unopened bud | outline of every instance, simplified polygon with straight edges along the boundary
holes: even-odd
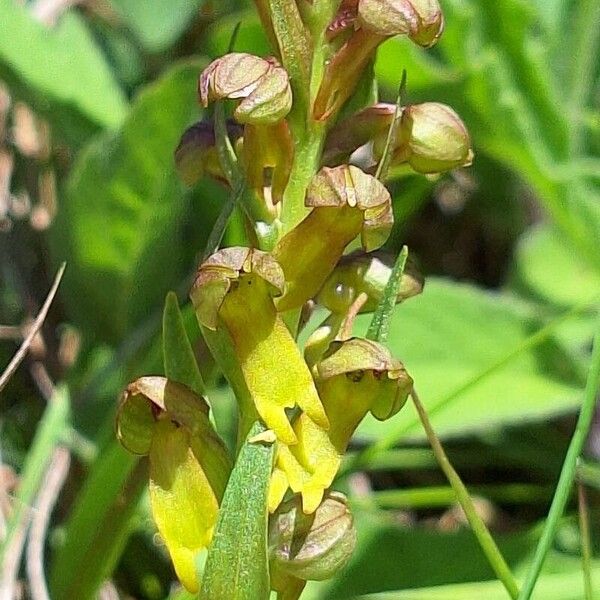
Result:
[[[240,123],[258,125],[274,124],[284,119],[292,107],[292,96],[287,73],[274,59],[265,59],[246,53],[230,53],[212,62],[202,73],[199,82],[199,92],[202,105],[207,106],[210,101],[226,99],[242,99],[234,112],[235,119]]]
[[[440,5],[437,0],[360,0],[358,10],[359,20],[363,27],[378,35],[388,37],[399,35],[407,35],[416,43],[425,47],[430,47],[437,41],[443,31],[444,21]]]
[[[329,492],[314,513],[307,515],[302,512],[300,500],[297,496],[282,505],[270,519],[269,532],[269,543],[271,567],[276,571],[280,571],[302,580],[325,580],[336,574],[350,559],[356,544],[356,532],[354,527],[353,518],[344,495],[336,492]]]
[[[449,107],[443,104],[433,102],[407,106],[403,111],[393,160],[395,164],[407,162],[415,171],[426,174],[439,173],[460,167],[469,166],[472,162],[473,156],[469,133],[458,115]]]
[[[226,180],[221,168],[216,147],[214,125],[208,122],[200,121],[188,128],[184,133],[175,152],[175,163],[179,174],[184,183],[191,186],[204,176],[207,175],[222,181]],[[227,125],[227,133],[234,142],[242,136],[242,128],[231,120]]]

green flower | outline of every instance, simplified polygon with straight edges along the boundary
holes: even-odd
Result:
[[[196,592],[199,588],[196,566],[196,556],[209,545],[216,522],[219,507],[232,466],[228,451],[209,421],[206,401],[185,386],[162,377],[143,377],[130,384],[123,393],[117,416],[117,435],[123,446],[133,454],[148,455],[150,466],[149,492],[153,517],[170,554],[178,577],[189,591]]]
[[[258,414],[279,439],[287,444],[295,444],[297,439],[284,410],[297,405],[325,430],[329,423],[307,366],[292,336],[274,307],[273,297],[282,294],[284,287],[284,276],[280,266],[270,254],[254,249],[235,247],[220,250],[201,265],[190,295],[200,324],[211,329],[225,327],[232,341],[233,349]]]

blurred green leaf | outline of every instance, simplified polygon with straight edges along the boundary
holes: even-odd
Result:
[[[202,62],[194,60],[174,66],[163,77],[139,94],[121,130],[115,135],[106,135],[95,141],[82,153],[67,182],[66,197],[53,230],[55,254],[68,260],[69,268],[63,291],[72,318],[88,332],[94,332],[98,340],[113,342],[121,341],[129,329],[147,317],[149,311],[161,305],[167,290],[176,288],[191,269],[210,229],[223,194],[215,184],[203,182],[191,192],[185,191],[174,170],[173,152],[184,129],[199,116],[195,87]]]
[[[388,345],[396,356],[404,362],[415,383],[424,404],[430,412],[440,400],[521,346],[526,339],[542,325],[540,319],[532,307],[510,296],[489,292],[470,286],[437,279],[429,279],[422,295],[397,307],[391,321]],[[437,432],[443,436],[498,427],[508,424],[540,419],[576,408],[580,399],[581,384],[569,360],[556,344],[549,339],[534,349],[525,349],[500,370],[483,379],[460,394],[431,418]],[[421,431],[412,406],[408,406],[393,419],[380,423],[367,418],[359,428],[359,435],[375,439],[402,430],[413,436]],[[357,321],[360,332],[367,328],[368,317],[360,316]]]
[[[548,303],[562,307],[569,307],[600,294],[600,272],[578,257],[569,240],[553,227],[549,225],[541,225],[531,229],[522,238],[517,249],[515,266],[517,279],[538,298]]]
[[[270,591],[267,552],[267,504],[268,484],[272,467],[273,453],[273,444],[250,440],[266,429],[256,421],[239,454],[224,495],[206,563],[200,595],[201,600],[268,600]]]
[[[349,565],[340,572],[333,581],[309,586],[302,600],[338,600],[352,598],[363,594],[393,590],[415,589],[444,584],[494,579],[494,575],[472,533],[464,529],[454,532],[442,532],[420,527],[408,527],[399,525],[391,518],[383,513],[354,510],[358,539],[357,546]],[[535,543],[536,536],[527,532],[506,536],[498,536],[498,545],[511,567],[524,559]],[[423,595],[423,599],[429,600],[429,596]]]
[[[498,582],[492,581],[438,586],[416,590],[393,592],[360,596],[361,600],[472,600],[476,598],[484,598],[488,600],[506,600],[506,592]],[[568,572],[551,575],[541,576],[537,583],[536,590],[532,596],[532,600],[581,600],[584,596],[583,579],[579,565],[574,567]],[[600,576],[600,567],[596,567],[592,572],[592,576],[596,581]]]
[[[158,52],[164,50],[178,39],[192,20],[198,13],[204,0],[153,0],[151,5],[145,0],[110,0],[113,6],[146,49],[152,52]]]
[[[451,532],[445,532],[426,527],[399,525],[392,517],[381,512],[354,510],[358,537],[357,548],[350,563],[331,582],[309,583],[302,600],[345,600],[358,597],[373,600],[438,600],[454,600],[488,598],[503,600],[508,597],[500,583],[493,580],[494,576],[471,532],[465,529]],[[582,595],[544,595],[544,591],[551,594],[552,583],[564,594],[568,583],[575,586],[573,590],[582,590],[581,564],[579,556],[554,550],[550,555],[540,582],[540,592],[534,597],[538,600],[580,600]],[[497,536],[498,545],[512,568],[523,570],[541,532],[537,526],[519,532]],[[597,560],[593,567],[600,570],[600,565]],[[387,590],[389,594],[374,595]],[[575,584],[576,573],[579,578]]]
[[[239,29],[236,36],[235,51],[242,51],[262,56],[272,54],[271,48],[255,11],[249,10],[228,15],[218,20],[209,28],[203,41],[207,54],[212,57],[217,57],[227,53],[229,48],[232,32],[239,23]]]
[[[102,54],[81,18],[72,11],[64,15],[53,30],[36,21],[26,7],[13,0],[0,0],[0,78],[7,82],[14,96],[29,103],[55,125],[57,135],[66,137],[69,141],[82,142],[91,134],[103,128],[113,128],[120,124],[126,112],[127,105],[126,100]]]
[[[66,526],[64,542],[55,552],[50,571],[49,581],[52,600],[90,600],[95,599],[102,584],[111,574],[125,545],[131,526],[131,519],[137,508],[139,497],[148,481],[145,464],[122,448],[113,437],[103,448],[93,465],[82,488],[77,497]]]

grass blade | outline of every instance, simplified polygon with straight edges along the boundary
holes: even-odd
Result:
[[[529,600],[531,596],[548,552],[551,546],[561,517],[564,511],[571,489],[575,475],[578,457],[581,453],[592,421],[600,379],[600,325],[594,339],[591,363],[586,385],[582,407],[576,426],[574,434],[568,449],[552,503],[546,521],[543,533],[537,548],[518,600]]]
[[[0,565],[4,565],[4,558],[13,541],[16,532],[20,530],[23,520],[28,518],[28,513],[31,509],[31,505],[46,471],[46,467],[55,447],[60,443],[69,427],[70,403],[69,393],[66,387],[58,386],[44,413],[33,442],[28,452],[20,477],[20,482],[14,503],[14,509],[7,523],[6,530],[6,535],[0,549]]]
[[[389,328],[389,321],[395,306],[399,288],[406,264],[408,256],[408,248],[403,246],[394,266],[387,283],[382,297],[373,316],[368,330],[366,336],[368,339],[384,343],[387,339]]]

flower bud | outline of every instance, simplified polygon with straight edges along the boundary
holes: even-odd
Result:
[[[468,166],[472,163],[473,155],[468,131],[458,115],[449,107],[443,104],[434,102],[406,106],[402,114],[393,160],[395,164],[406,162],[416,171],[425,174],[438,173],[461,167]]]
[[[302,512],[299,497],[295,497],[281,506],[271,517],[269,527],[269,543],[271,571],[284,573],[302,580],[324,580],[330,578],[346,565],[352,554],[356,543],[356,533],[353,522],[353,518],[344,495],[336,492],[329,492],[313,514],[307,515]]]
[[[208,175],[220,181],[227,182],[222,171],[216,147],[214,127],[212,123],[200,121],[188,128],[183,134],[175,153],[175,162],[179,175],[186,185],[191,186],[204,176]],[[227,125],[228,135],[234,142],[242,136],[242,128],[231,120]]]
[[[393,358],[385,347],[375,342],[363,339],[355,338],[341,342],[333,342],[325,356],[315,367],[315,379],[320,396],[331,425],[326,432],[303,413],[294,421],[294,430],[299,444],[290,447],[279,443],[272,485],[269,496],[269,509],[273,511],[282,497],[281,490],[286,482],[293,491],[302,495],[303,511],[311,515],[318,507],[325,491],[332,483],[353,433],[358,425],[369,411],[378,419],[383,420],[389,418],[398,412],[405,403],[412,388],[412,380],[400,362]]]
[[[356,299],[362,292],[368,297],[359,312],[364,313],[373,312],[381,299],[391,274],[395,258],[390,254],[379,251],[368,253],[358,250],[341,258],[338,264],[319,292],[315,299],[318,303],[334,313],[345,314]],[[424,283],[423,277],[417,270],[410,257],[401,279],[396,301],[399,303],[422,292]]]
[[[334,168],[324,167],[313,179],[308,189],[305,204],[313,209],[307,217],[279,241],[273,253],[284,272],[287,285],[286,292],[277,302],[278,311],[283,311],[300,306],[316,294],[342,255],[346,246],[360,234],[363,248],[368,251],[378,248],[386,241],[393,224],[391,198],[385,186],[374,177],[365,173],[355,166],[342,165]]]
[[[361,26],[378,35],[382,36],[389,37],[401,34],[408,34],[417,27],[417,15],[411,0],[360,0],[358,8],[358,16]]]
[[[393,121],[396,110],[396,105],[387,103],[379,103],[364,109],[337,123],[329,132],[326,139],[322,162],[327,165],[336,164],[347,162],[354,151],[380,136],[387,138],[387,134]]]
[[[409,36],[414,42],[422,46],[427,47],[434,45],[443,32],[444,21],[442,12],[438,0],[360,0],[358,10],[358,19],[362,26],[377,35],[388,37],[405,34]]]
[[[136,454],[148,455],[150,464],[150,501],[154,519],[171,557],[178,577],[189,591],[196,592],[199,587],[196,571],[196,558],[199,552],[208,547],[216,521],[218,510],[232,466],[228,451],[208,420],[208,406],[204,400],[185,386],[162,377],[143,377],[129,385],[123,394],[117,416],[117,435],[124,447]]]
[[[247,53],[230,53],[212,62],[202,73],[199,82],[199,92],[202,105],[207,106],[210,101],[226,99],[242,99],[233,114],[237,122],[258,125],[273,124],[282,120],[290,111],[292,104],[292,96],[287,73],[274,59],[263,59]]]
[[[325,430],[330,426],[307,366],[287,327],[275,310],[273,297],[282,293],[285,284],[282,269],[270,254],[254,249],[236,247],[220,250],[201,265],[190,295],[200,324],[211,329],[224,326],[232,341],[234,352],[257,411],[267,426],[274,431],[278,439],[288,444],[295,444],[297,439],[284,410],[297,405]]]

